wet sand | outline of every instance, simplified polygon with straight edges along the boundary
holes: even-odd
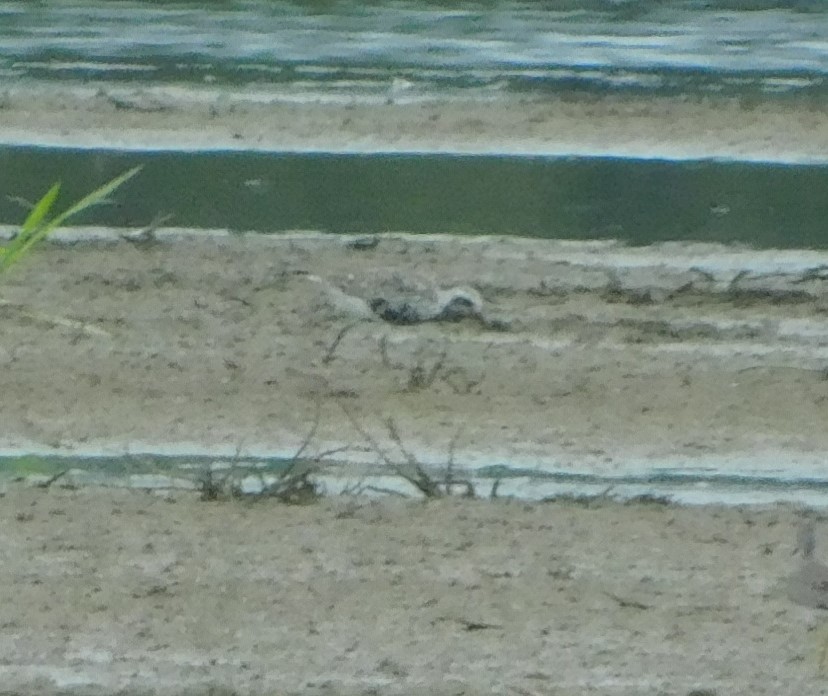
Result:
[[[718,469],[728,473],[774,473],[822,478],[828,407],[825,255],[821,252],[759,252],[712,245],[669,244],[633,249],[609,242],[579,243],[498,238],[386,235],[371,249],[352,248],[353,238],[303,233],[283,236],[172,234],[146,244],[123,241],[116,232],[103,230],[100,242],[46,245],[6,278],[3,289],[1,444],[4,451],[254,453],[289,456],[298,449],[317,419],[311,453],[348,448],[337,456],[375,461],[352,417],[381,443],[392,444],[383,421],[392,416],[406,445],[425,463],[444,466],[453,447],[458,467],[499,464],[615,475],[664,468]],[[400,285],[419,287],[424,294],[455,289],[476,294],[482,304],[480,317],[405,325],[381,319],[368,304]]]
[[[735,694],[826,694],[828,681],[817,672],[816,655],[827,618],[788,602],[783,583],[796,566],[792,555],[797,518],[790,509],[676,508],[656,506],[580,505],[451,500],[427,503],[393,500],[336,499],[309,506],[235,502],[207,503],[186,495],[94,490],[65,491],[52,490],[9,490],[0,506],[3,563],[0,567],[0,681],[7,693],[58,694],[492,694]]]
[[[21,84],[4,88],[0,100],[0,143],[52,146],[179,150],[227,149],[232,150],[352,152],[415,152],[573,156],[606,156],[681,159],[719,158],[746,161],[824,163],[828,150],[828,115],[821,104],[794,98],[771,101],[730,98],[716,98],[555,95],[485,101],[419,101],[391,92],[385,101],[302,102],[274,92],[205,87],[87,85]]]

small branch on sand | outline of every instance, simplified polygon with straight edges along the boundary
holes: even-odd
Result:
[[[466,497],[476,497],[474,486],[470,480],[454,478],[454,456],[457,441],[463,429],[458,429],[450,445],[449,459],[445,468],[446,473],[442,480],[435,479],[404,445],[395,421],[389,417],[384,422],[390,438],[400,451],[404,459],[403,463],[394,460],[369,432],[363,426],[349,409],[340,403],[342,410],[355,429],[380,459],[385,464],[427,498],[439,498],[452,494],[455,486],[461,486]]]

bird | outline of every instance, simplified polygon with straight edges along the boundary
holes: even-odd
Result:
[[[796,604],[814,609],[828,610],[828,566],[813,558],[816,548],[815,527],[814,522],[809,520],[800,526],[797,536],[797,545],[793,553],[800,553],[802,558],[800,569],[789,578],[788,585],[788,598]],[[828,634],[824,634],[820,640],[819,655],[819,670],[823,673],[828,657]]]

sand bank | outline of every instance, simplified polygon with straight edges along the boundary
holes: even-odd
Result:
[[[352,243],[359,238],[300,233],[278,236],[164,233],[148,243],[122,241],[113,230],[100,230],[100,241],[47,245],[8,276],[2,289],[2,451],[113,453],[142,452],[291,455],[318,419],[312,451],[342,450],[337,456],[366,462],[377,459],[347,415],[355,416],[380,442],[390,442],[383,420],[393,416],[407,445],[427,464],[443,465],[453,447],[457,465],[472,468],[502,464],[542,471],[566,471],[621,476],[656,470],[702,470],[747,475],[823,479],[828,407],[825,252],[755,251],[715,245],[669,244],[634,249],[610,242],[577,243],[499,238],[385,235],[367,249]],[[400,296],[409,303],[456,291],[471,293],[480,304],[480,313],[460,320],[402,324],[379,317],[371,308]]]
[[[0,101],[0,143],[66,147],[180,150],[236,150],[369,153],[386,152],[493,154],[553,156],[599,156],[683,159],[713,158],[762,162],[825,163],[828,157],[828,115],[820,104],[788,100],[752,102],[748,99],[556,95],[481,101],[417,101],[396,94],[379,103],[290,99],[275,92],[204,87],[33,84],[7,86]]]

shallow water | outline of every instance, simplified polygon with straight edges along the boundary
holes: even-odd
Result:
[[[525,469],[508,465],[496,465],[470,470],[456,469],[454,478],[470,481],[477,496],[485,498],[495,496],[534,500],[581,500],[600,499],[693,505],[721,504],[732,505],[764,505],[780,503],[795,503],[828,508],[828,479],[797,475],[790,471],[763,472],[739,471],[727,474],[703,469],[652,469],[612,476],[555,469],[551,470]],[[256,496],[267,486],[273,486],[294,461],[284,457],[212,457],[204,455],[180,456],[143,454],[122,456],[0,456],[0,493],[10,481],[43,486],[96,486],[119,487],[151,491],[176,490],[200,491],[208,471],[213,482],[223,486],[227,494]],[[322,466],[313,478],[322,494],[396,495],[419,496],[418,492],[402,478],[382,467],[341,462]],[[440,481],[445,472],[435,469],[430,471],[435,481]],[[454,492],[461,496],[467,489],[459,484]]]
[[[388,95],[411,100],[473,93],[483,98],[566,89],[675,93],[800,94],[826,95],[825,75],[828,70],[828,15],[821,0],[675,0],[657,3],[634,0],[439,3],[410,0],[389,3],[240,0],[233,2],[119,2],[78,0],[46,3],[0,2],[0,77],[19,79],[102,79],[125,82],[242,84],[282,94],[286,99],[385,99]]]
[[[816,166],[775,166],[730,162],[671,162],[597,158],[569,159],[472,156],[350,155],[231,153],[135,153],[0,147],[0,189],[10,196],[33,200],[43,193],[45,183],[73,176],[65,181],[64,200],[74,200],[136,163],[145,165],[144,171],[117,194],[117,204],[95,210],[79,221],[121,226],[144,226],[158,215],[171,214],[170,226],[274,232],[296,229],[365,233],[391,231],[466,234],[511,234],[536,237],[581,239],[612,238],[639,245],[668,240],[693,240],[748,243],[759,248],[828,248],[828,197],[828,168]],[[25,213],[17,201],[0,198],[0,223],[20,223]]]
[[[0,81],[58,83],[97,80],[124,84],[231,85],[295,101],[407,101],[476,97],[488,99],[577,91],[740,95],[743,99],[779,99],[806,94],[820,104],[828,93],[828,10],[817,0],[677,0],[655,3],[632,0],[551,0],[535,3],[334,2],[117,2],[68,0],[57,3],[0,2]],[[352,232],[400,231],[519,235],[581,239],[618,238],[637,245],[666,240],[744,242],[761,247],[827,247],[826,169],[820,167],[594,158],[578,160],[536,157],[210,153],[125,153],[8,147],[0,149],[0,188],[8,197],[35,200],[52,180],[65,179],[65,199],[75,199],[135,163],[145,163],[145,173],[118,194],[118,203],[79,222],[141,227],[160,215],[173,215],[170,225],[273,232],[294,229]],[[25,213],[17,201],[0,198],[0,223],[18,223]]]

